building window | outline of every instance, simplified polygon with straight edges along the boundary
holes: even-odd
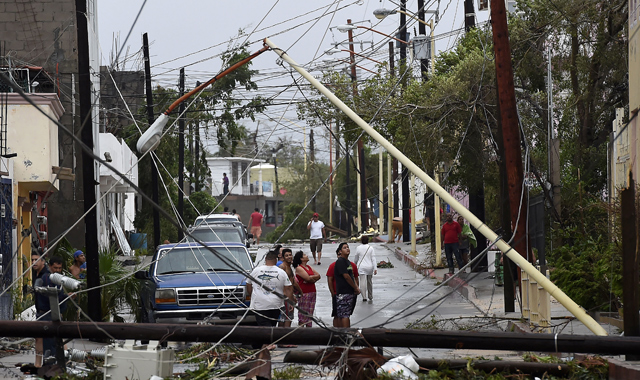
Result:
[[[248,167],[248,163],[244,162],[241,163],[242,173],[242,186],[247,186],[249,181],[248,180],[249,174],[247,169]]]
[[[238,162],[232,162],[232,170],[230,182],[233,183],[235,183],[239,177],[238,168]]]

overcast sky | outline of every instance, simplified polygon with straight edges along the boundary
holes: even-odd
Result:
[[[143,32],[149,34],[152,72],[154,82],[166,87],[176,87],[180,68],[185,67],[188,87],[199,81],[204,82],[221,70],[223,65],[219,56],[238,35],[238,30],[243,29],[247,35],[241,38],[251,43],[249,50],[253,52],[261,48],[263,38],[268,37],[299,63],[303,64],[308,70],[328,64],[347,67],[338,60],[348,58],[348,53],[344,52],[330,56],[323,53],[337,42],[344,42],[348,35],[331,28],[350,20],[355,23],[389,34],[395,33],[399,24],[399,15],[393,15],[380,22],[373,15],[373,10],[379,8],[398,9],[397,2],[386,0],[335,1],[325,0],[306,1],[294,0],[184,0],[180,1],[147,0],[120,56],[119,62],[141,50]],[[262,73],[255,78],[266,96],[272,96],[278,104],[259,117],[261,136],[275,142],[280,137],[296,136],[301,140],[301,128],[283,119],[287,126],[277,126],[276,122],[282,115],[300,125],[295,118],[295,104],[288,104],[293,98],[302,99],[294,90],[281,92],[294,81],[284,68],[277,66],[277,55],[267,51],[254,60],[252,68]],[[102,54],[102,64],[110,64],[123,44],[143,4],[144,0],[98,0],[98,31]],[[464,24],[463,0],[435,1],[425,1],[428,9],[439,9],[441,19],[433,32],[437,35],[447,34],[453,37],[436,39],[436,51],[450,49],[459,34],[456,30]],[[355,33],[356,51],[378,60],[388,60],[387,40],[384,36],[359,28]],[[138,55],[126,61],[126,69],[142,68]],[[417,12],[417,0],[407,1],[407,11]],[[413,35],[418,28],[414,21],[408,19],[408,31]],[[357,64],[372,70],[375,64],[367,59]],[[327,150],[326,143],[316,141],[319,150]],[[486,21],[487,11],[478,15],[479,21]],[[247,128],[255,131],[256,125],[252,123]],[[317,70],[311,74],[321,74]]]

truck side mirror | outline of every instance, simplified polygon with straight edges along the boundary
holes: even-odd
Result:
[[[134,273],[134,277],[137,279],[142,280],[147,280],[149,279],[149,275],[147,271],[145,271],[141,270]]]

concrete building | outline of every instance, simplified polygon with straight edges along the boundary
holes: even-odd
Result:
[[[265,164],[263,160],[238,157],[208,157],[207,161],[211,174],[211,187],[212,195],[221,201],[221,207],[229,207],[229,210],[235,209],[241,215],[243,223],[247,224],[251,215],[256,207],[262,212],[265,218],[265,224],[263,228],[263,237],[280,225],[283,220],[285,200],[282,193],[275,191],[275,173],[273,165]],[[229,194],[224,198],[222,183],[223,173],[226,173],[229,178]],[[282,173],[287,176],[288,171],[278,168],[278,174]],[[222,212],[222,209],[215,211]]]
[[[27,94],[27,98],[35,103],[35,107],[20,95],[13,93],[6,93],[1,96],[0,106],[3,110],[0,131],[5,137],[2,142],[2,158],[0,187],[3,195],[0,204],[0,231],[2,252],[3,286],[8,286],[30,266],[31,250],[47,246],[49,238],[49,218],[51,198],[59,191],[61,183],[74,178],[68,170],[59,167],[58,130],[56,123],[65,113],[57,94]]]
[[[4,71],[15,70],[37,67],[38,71],[27,70],[26,76],[20,78],[26,92],[51,93],[57,96],[64,112],[60,117],[60,122],[73,133],[77,133],[82,125],[77,105],[78,101],[78,53],[75,0],[46,1],[42,0],[22,1],[0,0],[0,33],[4,50],[0,52],[0,64]],[[59,165],[65,173],[78,174],[58,183],[59,189],[48,198],[49,225],[48,229],[49,237],[60,236],[71,227],[66,236],[73,246],[80,248],[84,247],[84,223],[74,224],[84,214],[83,195],[81,150],[68,134],[56,128],[58,148],[52,148],[58,153]],[[94,145],[96,153],[100,152],[98,134],[99,64],[96,9],[97,0],[87,0],[87,11],[89,36],[91,75],[93,86],[92,98],[94,107],[90,125],[93,129],[95,138]]]

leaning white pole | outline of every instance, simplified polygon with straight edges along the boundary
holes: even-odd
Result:
[[[354,112],[310,74],[294,61],[290,57],[267,38],[263,41],[284,60],[306,79],[366,132],[409,170],[419,178],[433,191],[438,195],[490,241],[497,241],[496,246],[521,268],[551,295],[584,324],[596,335],[607,336],[606,331],[578,305],[502,239],[498,239],[498,235],[467,209],[401,152]]]

